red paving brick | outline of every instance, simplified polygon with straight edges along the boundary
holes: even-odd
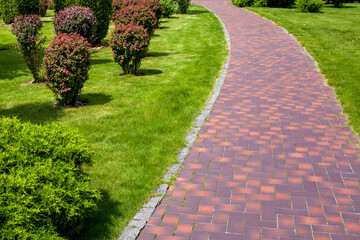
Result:
[[[139,239],[224,239],[360,239],[360,190],[359,186],[360,170],[359,149],[339,105],[336,100],[332,89],[325,85],[325,81],[310,58],[293,38],[270,22],[248,11],[232,6],[230,0],[193,0],[193,3],[205,6],[219,16],[225,24],[230,35],[232,49],[228,72],[221,92],[191,151],[186,160],[178,178],[170,188],[168,193],[140,235]]]

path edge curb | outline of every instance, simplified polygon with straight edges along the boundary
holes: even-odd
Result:
[[[202,6],[214,15],[218,19],[222,26],[227,44],[228,55],[226,57],[226,61],[223,65],[219,76],[215,83],[212,93],[201,112],[197,117],[193,126],[186,136],[186,146],[180,150],[177,156],[178,162],[179,163],[171,165],[163,177],[163,180],[168,182],[177,175],[180,170],[196,139],[205,121],[214,105],[224,83],[227,74],[230,61],[231,49],[231,43],[230,36],[223,21],[214,13],[206,7]],[[134,240],[138,237],[158,205],[159,205],[166,194],[170,184],[162,183],[152,194],[161,196],[151,197],[145,205],[136,213],[134,217],[125,228],[118,239],[119,240]]]

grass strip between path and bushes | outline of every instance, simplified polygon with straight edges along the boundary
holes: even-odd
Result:
[[[321,13],[303,13],[299,12],[295,9],[273,8],[247,8],[247,9],[273,21],[278,25],[287,29],[290,33],[294,35],[319,64],[320,71],[327,79],[330,86],[334,87],[337,97],[349,119],[350,124],[358,134],[360,131],[360,3],[354,3],[352,4],[346,4],[341,8],[325,7]]]
[[[91,178],[91,184],[102,192],[104,201],[99,207],[100,212],[86,223],[86,227],[79,238],[86,239],[116,239],[123,229],[161,181],[162,176],[170,164],[177,162],[176,155],[185,143],[185,137],[195,118],[199,114],[213,87],[227,55],[226,42],[221,24],[213,14],[198,6],[192,6],[187,15],[175,15],[171,18],[161,20],[160,29],[156,30],[151,42],[148,56],[144,59],[138,72],[144,76],[118,76],[123,70],[113,61],[111,49],[108,47],[92,52],[92,68],[89,73],[89,79],[85,84],[81,98],[89,101],[89,106],[74,108],[61,108],[53,106],[55,100],[51,90],[38,84],[26,84],[33,79],[25,64],[9,44],[15,43],[16,39],[9,31],[10,27],[0,26],[0,116],[17,116],[20,120],[40,124],[55,122],[74,128],[93,145],[95,153],[93,166],[86,169]],[[43,32],[48,39],[46,46],[54,36],[52,29],[52,19],[49,12],[45,19]]]

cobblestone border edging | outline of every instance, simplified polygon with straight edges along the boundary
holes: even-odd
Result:
[[[210,112],[219,94],[225,79],[227,72],[230,60],[231,46],[230,37],[228,32],[224,23],[217,15],[213,13],[215,15],[222,25],[227,44],[228,55],[226,58],[226,62],[223,66],[222,70],[219,77],[216,82],[211,96],[205,105],[203,109],[196,119],[193,127],[188,133],[186,137],[186,147],[180,150],[177,156],[179,164],[173,164],[168,170],[164,176],[162,180],[170,181],[172,177],[175,177],[179,171],[184,161],[195,141],[199,133],[201,128]],[[141,208],[123,231],[118,240],[135,240],[138,236],[150,218],[152,214],[163,198],[165,196],[169,186],[168,184],[161,184],[158,189],[153,192],[154,195],[162,195],[150,198],[148,202]],[[204,7],[210,12],[211,12],[208,8]]]

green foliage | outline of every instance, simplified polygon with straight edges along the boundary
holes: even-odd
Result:
[[[343,6],[343,4],[347,1],[345,0],[333,0],[331,1],[333,5],[333,6],[338,8]]]
[[[241,7],[245,7],[252,6],[252,5],[254,1],[255,0],[232,0],[232,3],[236,6]]]
[[[80,231],[83,226],[84,218],[89,217],[96,209],[97,203],[100,199],[100,193],[89,185],[89,177],[82,171],[81,166],[91,164],[92,151],[87,142],[80,138],[79,134],[65,126],[51,124],[42,126],[28,123],[21,123],[18,119],[0,118],[0,207],[0,235],[10,239],[63,239],[59,236],[70,236]]]
[[[252,5],[252,6],[257,7],[266,7],[268,4],[268,0],[255,0]]]
[[[324,5],[323,1],[321,0],[296,0],[296,3],[295,3],[298,10],[302,12],[319,12]]]
[[[294,4],[294,0],[267,0],[267,6],[270,7],[278,7],[289,8]]]
[[[235,6],[242,7],[248,7],[252,6],[259,7],[266,7],[268,2],[268,0],[232,0],[232,2]]]
[[[96,41],[99,42],[106,37],[108,31],[112,13],[112,0],[78,0],[78,4],[79,6],[88,7],[92,10],[95,17],[97,21],[97,26],[96,30],[97,36]]]
[[[163,8],[162,13],[163,16],[167,18],[171,16],[175,11],[177,7],[175,0],[160,0],[160,2]]]
[[[179,11],[180,9],[180,13],[185,14],[186,14],[187,10],[189,9],[191,0],[177,0]]]
[[[16,0],[17,4],[17,7],[19,14],[23,15],[30,14],[34,14],[39,15],[39,0]]]
[[[81,0],[53,0],[54,8],[56,13],[57,13],[67,7],[72,6],[79,6],[79,1]]]
[[[18,13],[17,7],[16,0],[0,0],[0,14],[3,19],[5,24],[9,24],[13,22],[16,17],[17,17]]]

